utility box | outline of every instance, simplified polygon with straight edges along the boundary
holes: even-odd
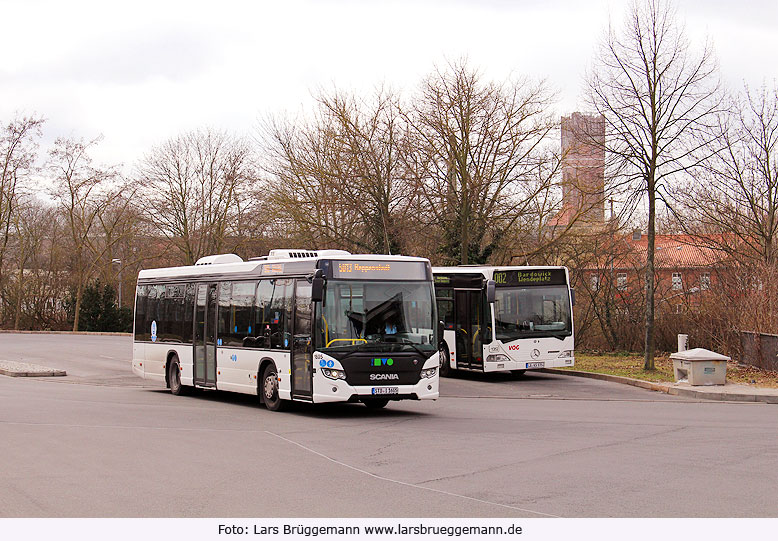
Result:
[[[731,358],[702,348],[696,348],[689,350],[671,354],[676,382],[687,382],[691,385],[724,385],[726,381],[726,364]]]

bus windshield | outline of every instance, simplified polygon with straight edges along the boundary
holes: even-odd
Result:
[[[557,286],[538,286],[497,288],[494,306],[496,338],[504,342],[521,338],[553,336],[561,338],[572,335],[572,322],[569,295],[567,286],[559,285]]]
[[[364,348],[366,344],[380,346],[378,350],[393,351],[420,350],[432,351],[436,349],[434,334],[433,306],[434,300],[431,283],[424,281],[378,281],[328,280],[324,302],[319,305],[317,349],[333,349],[339,351],[351,351]]]

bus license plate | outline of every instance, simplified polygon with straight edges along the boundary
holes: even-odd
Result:
[[[373,395],[398,394],[400,389],[397,387],[375,387],[371,389]]]
[[[528,362],[526,366],[527,369],[538,368],[544,368],[545,363],[543,362]]]

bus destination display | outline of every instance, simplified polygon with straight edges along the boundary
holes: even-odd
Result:
[[[522,286],[566,285],[566,279],[564,269],[540,269],[538,270],[516,270],[494,271],[494,281],[498,287],[505,286],[515,287]]]
[[[367,279],[390,280],[427,280],[426,266],[423,262],[369,261],[332,261],[332,279]]]

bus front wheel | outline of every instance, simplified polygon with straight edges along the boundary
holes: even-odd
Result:
[[[442,377],[448,377],[451,372],[449,354],[447,346],[444,343],[439,350],[439,375]]]
[[[274,364],[270,363],[265,368],[263,372],[261,387],[262,397],[264,401],[266,408],[271,411],[280,411],[284,409],[287,402],[279,397],[278,386],[278,377],[277,370]]]

